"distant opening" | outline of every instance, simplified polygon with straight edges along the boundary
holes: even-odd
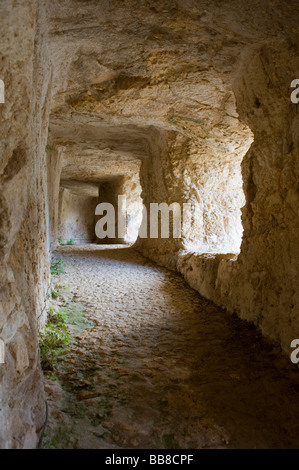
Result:
[[[61,182],[59,193],[59,204],[58,239],[61,244],[70,244],[95,243],[95,233],[94,229],[95,219],[95,209],[98,202],[98,185],[84,182],[70,180]]]
[[[61,180],[59,194],[58,226],[57,237],[60,244],[87,244],[94,243],[106,245],[107,244],[132,244],[136,241],[142,220],[142,210],[141,187],[139,181],[139,175],[131,174],[127,175],[114,175],[102,176],[96,181]],[[96,224],[100,217],[96,215],[96,206],[101,203],[111,203],[115,210],[115,238],[97,238],[95,230]],[[118,218],[120,213],[125,218],[126,226],[126,230],[123,236],[119,238],[119,222]],[[118,196],[125,196],[125,207],[118,207]]]

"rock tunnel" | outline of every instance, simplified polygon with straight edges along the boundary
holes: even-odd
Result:
[[[142,316],[148,328],[157,323],[157,331],[142,341],[146,345],[168,327],[169,339],[178,322],[196,333],[181,349],[199,375],[207,353],[212,351],[223,328],[227,328],[226,342],[237,345],[234,358],[227,362],[232,350],[221,349],[234,386],[251,396],[253,389],[262,403],[261,369],[269,371],[268,388],[294,390],[293,383],[298,383],[298,368],[289,360],[291,342],[299,337],[298,244],[299,240],[298,221],[299,131],[298,104],[291,102],[291,82],[299,76],[298,35],[298,1],[232,0],[210,2],[203,0],[92,0],[88,1],[72,0],[0,0],[0,78],[5,87],[5,100],[0,102],[0,237],[1,271],[0,338],[5,348],[0,369],[0,448],[35,448],[41,440],[48,402],[52,437],[57,435],[54,409],[64,391],[41,371],[39,337],[47,323],[53,288],[51,269],[55,256],[65,259],[66,280],[70,291],[64,302],[77,300],[93,311],[89,320],[102,329],[108,311],[114,322],[120,312],[136,312],[127,336],[131,334]],[[122,447],[222,447],[297,446],[299,434],[285,441],[278,435],[284,435],[267,405],[263,425],[275,429],[276,437],[263,433],[252,436],[261,423],[250,415],[234,442],[228,416],[223,412],[218,422],[213,413],[228,407],[229,388],[219,402],[212,400],[216,387],[207,398],[210,422],[205,426],[199,415],[192,425],[192,406],[181,409],[173,387],[169,400],[157,396],[157,405],[152,414],[143,409],[143,417],[127,440],[119,436],[121,408],[114,409],[118,419],[99,415],[92,438],[85,440],[64,415],[69,435],[78,436],[60,445],[75,448],[115,445]],[[140,237],[144,213],[153,203],[190,204],[189,224],[179,237]],[[115,238],[100,239],[94,230],[97,222],[96,206],[106,202],[116,207]],[[145,438],[150,421],[160,407],[175,409],[187,429],[177,426],[178,436],[168,430],[158,433],[160,424],[156,420]],[[246,368],[260,370],[250,384],[233,370],[246,347],[267,352]],[[76,400],[94,408],[94,401],[105,395],[103,390],[93,394],[91,381],[81,380]],[[189,384],[191,375],[182,364],[163,386]],[[126,197],[126,230],[120,234],[119,194]],[[85,282],[106,286],[99,296],[81,288]],[[296,422],[299,411],[295,401],[289,410]],[[97,355],[86,351],[89,362],[81,367],[90,367]],[[285,397],[271,405],[289,408]],[[196,322],[200,311],[205,319],[203,329]],[[120,334],[123,315],[111,335]],[[235,414],[237,423],[244,410],[236,405]],[[151,320],[143,304],[153,304]],[[163,304],[163,296],[173,298],[174,305]],[[139,357],[134,337],[130,349]],[[179,355],[165,371],[180,363]],[[160,381],[152,381],[154,397]],[[145,352],[149,362],[153,357],[152,348]],[[206,344],[206,352],[197,349],[197,344]],[[196,384],[194,399],[202,395]],[[92,340],[101,348],[101,336]],[[143,396],[151,395],[150,389],[142,389]],[[136,373],[126,378],[132,385]],[[212,383],[221,384],[224,376],[219,377]],[[162,359],[170,350],[161,348]],[[138,392],[130,385],[130,396]],[[177,317],[179,309],[188,316]],[[250,401],[248,414],[256,405]],[[143,363],[142,375],[148,377]],[[107,396],[117,399],[108,389]],[[143,290],[147,285],[151,296]]]

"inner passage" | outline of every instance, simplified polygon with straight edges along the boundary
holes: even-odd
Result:
[[[121,243],[130,244],[136,241],[141,223],[142,219],[142,200],[140,196],[141,190],[138,176],[118,176],[113,176],[103,177],[96,182],[92,182],[69,180],[62,180],[60,184],[59,197],[59,210],[58,239],[61,244],[84,244],[88,243],[109,244],[117,244]],[[96,214],[96,207],[101,204],[110,205],[109,211],[104,210],[101,216]],[[102,219],[102,228],[103,236],[99,235],[99,231],[95,229],[100,219]],[[110,227],[112,222],[114,224],[113,231],[113,237],[109,237],[105,235]],[[125,227],[125,232],[120,234],[120,218]],[[109,224],[107,220],[110,216]]]
[[[210,155],[203,156],[194,141],[188,150],[176,148],[177,155],[171,150],[169,141],[158,149],[150,147],[147,156],[139,157],[125,155],[105,157],[101,154],[95,155],[90,152],[74,157],[73,150],[68,152],[64,149],[63,162],[60,182],[57,239],[63,244],[84,244],[88,243],[107,244],[133,244],[139,236],[144,239],[144,225],[147,226],[145,238],[152,236],[150,230],[152,206],[166,204],[169,209],[169,221],[173,215],[170,206],[175,202],[178,206],[181,214],[180,221],[179,240],[176,245],[172,245],[171,250],[183,249],[198,252],[239,253],[243,230],[241,219],[241,209],[245,201],[242,185],[241,162],[252,142],[252,135],[249,129],[242,128],[239,138],[230,149],[227,142],[227,153],[214,148]],[[96,207],[100,204],[108,204],[113,210],[105,211],[96,214]],[[167,164],[166,169],[161,168],[161,154],[166,158]],[[187,158],[192,164],[192,171],[186,168],[184,162]],[[170,239],[172,237],[174,228],[169,222],[169,226]],[[162,208],[159,212],[159,225],[161,229]],[[150,138],[154,141],[162,137],[156,134]],[[101,234],[95,229],[101,226]],[[125,224],[125,232],[121,229]],[[145,215],[147,220],[143,223]]]

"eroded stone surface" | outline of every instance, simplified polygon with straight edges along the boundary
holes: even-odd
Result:
[[[1,33],[0,46],[1,78],[5,84],[5,103],[0,105],[0,302],[0,336],[5,344],[5,363],[0,365],[0,448],[35,448],[45,417],[45,403],[41,370],[38,353],[38,317],[43,318],[47,290],[49,283],[48,229],[46,221],[46,147],[50,97],[47,55],[44,48],[44,36],[45,28],[37,18],[43,21],[43,12],[39,3],[33,0],[12,2],[4,0],[0,5],[0,19]]]

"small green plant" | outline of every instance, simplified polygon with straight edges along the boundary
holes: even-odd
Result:
[[[68,318],[66,313],[65,310],[60,310],[62,311],[58,311],[56,314],[57,321],[61,323],[66,323]]]
[[[85,307],[84,303],[72,301],[65,305],[65,313],[67,317],[67,324],[72,328],[77,331],[82,331],[86,329],[92,328],[94,326],[94,322],[85,317]]]
[[[75,240],[72,238],[71,238],[67,241],[65,242],[67,243],[63,243],[63,238],[61,235],[58,239],[59,244],[62,246],[70,245],[74,245],[75,244]]]
[[[49,375],[48,373],[48,378],[53,381],[54,381],[58,380],[58,376],[53,372],[52,371]]]
[[[61,260],[51,262],[50,271],[52,275],[58,275],[65,272],[63,267],[64,263],[64,261],[63,259],[59,259]]]
[[[66,310],[61,310],[57,311],[52,307],[50,307],[49,310],[48,314],[49,318],[49,321],[54,324],[62,323],[66,323],[68,317],[65,311]]]
[[[68,286],[60,285],[56,284],[52,290],[51,293],[52,298],[57,298],[62,295],[64,291],[70,290],[70,287]]]
[[[60,322],[56,323],[56,324],[50,321],[44,326],[44,331],[40,333],[40,343],[41,365],[44,370],[53,370],[55,364],[59,359],[62,354],[66,349],[71,349],[67,346],[70,341],[70,336],[67,331],[66,325]]]
[[[51,293],[52,297],[53,298],[57,298],[59,297],[61,293],[60,291],[56,291],[54,288]]]

